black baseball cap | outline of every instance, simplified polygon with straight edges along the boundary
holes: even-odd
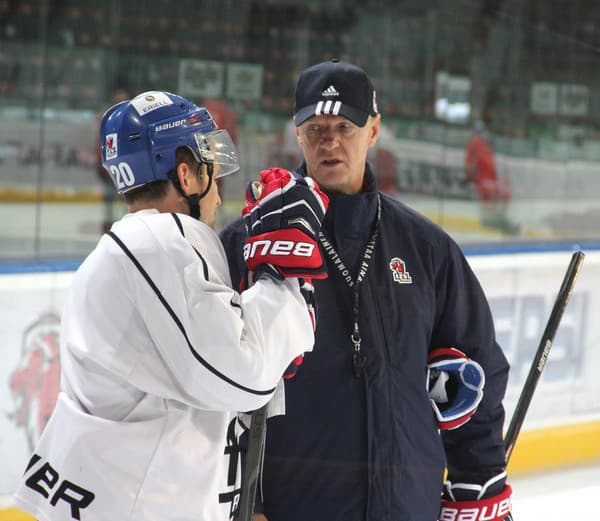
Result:
[[[297,127],[313,116],[324,114],[339,115],[348,119],[361,128],[365,125],[369,115],[373,116],[378,113],[374,87],[364,70],[353,64],[335,59],[308,67],[300,75],[295,89],[294,122]]]

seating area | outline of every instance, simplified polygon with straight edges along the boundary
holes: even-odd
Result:
[[[262,91],[256,99],[227,99],[228,91],[225,83],[219,96],[234,105],[240,113],[261,111],[279,119],[292,113],[291,91],[298,72],[308,64],[335,57],[361,63],[377,84],[379,107],[389,120],[435,124],[436,75],[440,72],[471,79],[472,117],[483,117],[496,134],[512,139],[563,139],[563,135],[547,135],[548,126],[554,132],[564,126],[585,128],[583,139],[599,140],[600,72],[593,49],[600,45],[600,13],[589,0],[578,1],[578,9],[561,11],[560,6],[516,7],[517,3],[489,2],[385,1],[331,0],[327,2],[288,0],[181,0],[175,3],[161,0],[140,4],[116,0],[105,6],[93,0],[72,0],[40,2],[35,0],[0,0],[0,106],[50,107],[99,111],[106,106],[116,88],[125,87],[132,92],[154,88],[177,91],[181,60],[191,59],[222,64],[243,63],[262,66]],[[588,94],[583,112],[557,113],[550,118],[532,110],[532,89],[535,82],[553,82],[559,89],[570,83],[586,87]],[[596,146],[590,146],[581,155],[595,157]]]

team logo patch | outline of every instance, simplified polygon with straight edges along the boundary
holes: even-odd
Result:
[[[117,133],[113,133],[106,136],[105,147],[105,152],[106,160],[110,160],[116,158],[118,155]]]
[[[394,281],[400,284],[412,284],[412,278],[410,274],[406,269],[406,265],[404,261],[397,257],[395,257],[390,260],[389,266],[393,276]]]
[[[131,101],[132,104],[140,116],[143,116],[162,107],[173,104],[173,102],[165,93],[157,91],[138,96]]]

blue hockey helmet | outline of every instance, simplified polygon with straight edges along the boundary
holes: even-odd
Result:
[[[214,179],[239,171],[239,163],[236,149],[226,129],[218,129],[209,111],[178,95],[160,91],[143,92],[131,100],[121,102],[109,108],[103,116],[100,126],[100,138],[103,166],[110,175],[118,193],[122,194],[151,182],[169,179],[169,173],[176,168],[176,150],[181,147],[187,147],[199,162],[213,166]]]

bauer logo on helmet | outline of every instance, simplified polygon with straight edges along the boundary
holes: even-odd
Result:
[[[188,119],[184,119],[176,121],[175,121],[162,124],[157,126],[155,130],[157,133],[162,131],[171,129],[179,127],[185,124],[187,120]]]

